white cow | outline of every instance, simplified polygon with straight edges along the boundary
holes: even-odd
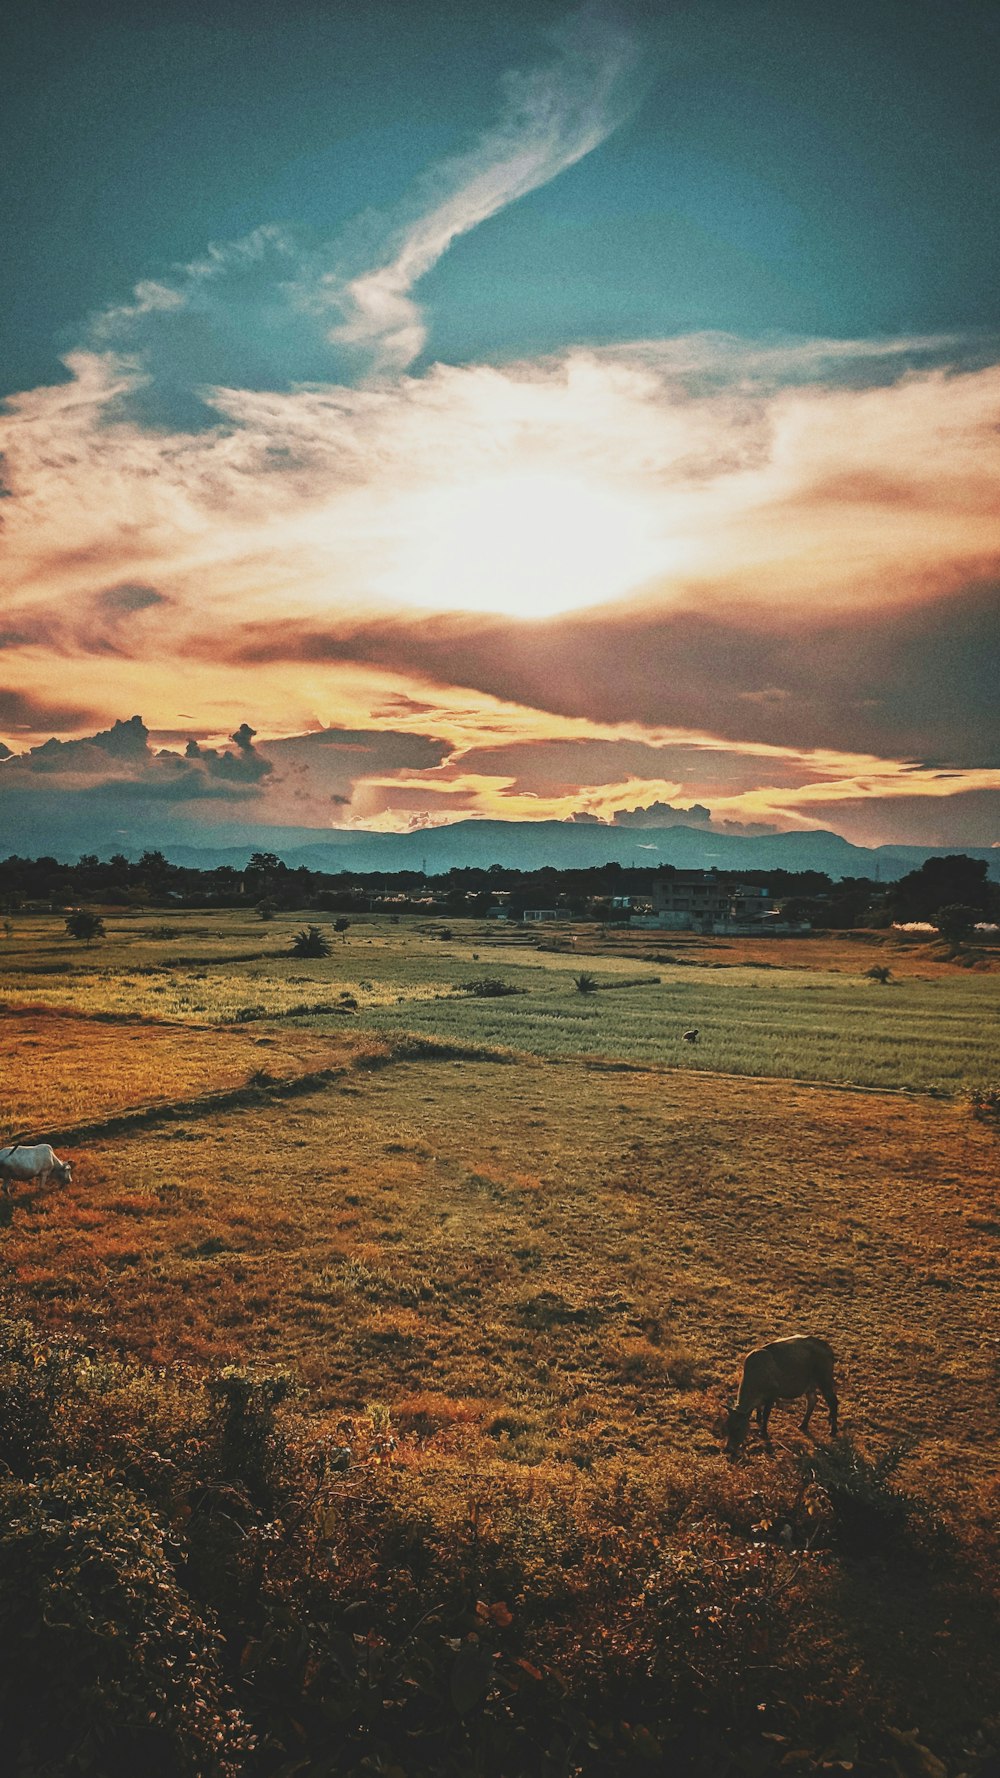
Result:
[[[0,1181],[7,1189],[13,1182],[44,1185],[53,1177],[60,1184],[71,1184],[72,1172],[70,1163],[60,1161],[49,1143],[30,1146],[17,1145],[0,1148]]]

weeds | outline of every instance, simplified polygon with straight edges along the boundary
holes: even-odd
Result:
[[[913,1529],[919,1512],[917,1500],[892,1482],[910,1448],[905,1442],[893,1444],[875,1460],[865,1455],[850,1438],[843,1436],[799,1459],[800,1474],[819,1497],[829,1518],[831,1534],[839,1547],[854,1555],[877,1554],[899,1546]]]
[[[526,991],[501,978],[492,976],[484,976],[455,984],[455,992],[464,993],[479,999],[492,999],[513,996]]]
[[[160,1375],[0,1324],[3,1367],[36,1430],[0,1482],[0,1630],[6,1631],[0,1706],[18,1774],[241,1778],[320,1768],[332,1778],[368,1772],[419,1771],[426,1778],[631,1778],[637,1770],[682,1770],[693,1778],[777,1769],[790,1745],[800,1772],[821,1770],[838,1747],[860,1774],[881,1772],[883,1751],[918,1739],[892,1727],[894,1684],[859,1672],[842,1592],[846,1555],[786,1536],[790,1513],[809,1523],[807,1493],[788,1503],[789,1473],[758,1480],[666,1468],[656,1477],[584,1476],[544,1466],[511,1477],[500,1459],[427,1463],[422,1439],[469,1422],[469,1404],[433,1394],[414,1395],[399,1426],[381,1401],[317,1434],[293,1404],[286,1376],[228,1368],[206,1379]],[[891,1463],[868,1464],[855,1450],[802,1477],[829,1515],[863,1499],[881,1526]],[[996,1611],[985,1605],[987,1575],[951,1562],[950,1610],[973,1603],[982,1637],[969,1656],[984,1689],[995,1679]],[[920,1684],[921,1758],[945,1735],[954,1676],[943,1648]],[[971,1765],[968,1724],[956,1731],[963,1771],[987,1771],[997,1743],[984,1712]],[[524,1433],[515,1411],[493,1416],[485,1430],[495,1450]]]
[[[970,1103],[971,1115],[975,1120],[1000,1128],[1000,1086],[979,1086],[970,1093]]]

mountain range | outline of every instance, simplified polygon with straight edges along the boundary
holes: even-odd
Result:
[[[991,876],[1000,881],[1000,848],[890,845],[869,848],[853,844],[832,831],[820,829],[751,836],[714,832],[695,827],[633,828],[554,821],[512,822],[474,819],[400,834],[358,829],[331,829],[318,839],[315,829],[250,829],[244,843],[198,846],[179,844],[161,847],[173,863],[206,869],[227,865],[242,868],[254,851],[272,851],[290,867],[304,866],[315,871],[395,872],[409,869],[436,876],[455,868],[502,866],[524,870],[588,868],[614,861],[624,866],[649,868],[663,863],[686,869],[820,871],[833,878],[866,877],[892,881],[933,856],[961,853],[988,861]]]

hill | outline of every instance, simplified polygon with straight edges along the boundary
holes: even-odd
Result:
[[[431,875],[468,867],[488,868],[492,863],[522,870],[584,868],[614,861],[626,866],[647,867],[663,862],[687,869],[822,871],[834,879],[856,876],[891,880],[922,864],[927,857],[958,851],[988,861],[991,875],[1000,880],[1000,850],[994,848],[894,846],[871,848],[854,845],[836,833],[823,829],[763,835],[727,834],[693,827],[633,828],[552,821],[516,822],[466,820],[445,826],[400,834],[354,829],[329,830],[320,837],[314,829],[248,829],[246,841],[225,846],[164,846],[172,862],[195,867],[243,866],[255,850],[272,850],[291,867],[303,865],[319,871],[424,871]]]

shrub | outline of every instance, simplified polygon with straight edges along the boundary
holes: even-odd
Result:
[[[219,1450],[222,1477],[228,1482],[238,1484],[254,1504],[268,1507],[272,1504],[276,1478],[275,1461],[277,1446],[274,1409],[293,1391],[292,1378],[285,1373],[257,1374],[241,1366],[228,1366],[209,1380],[208,1387],[221,1412],[221,1436]]]
[[[220,1673],[217,1633],[199,1614],[176,1580],[167,1533],[152,1512],[130,1491],[89,1473],[72,1470],[53,1478],[0,1483],[0,1631],[5,1653],[0,1669],[0,1706],[5,1740],[20,1773],[127,1778],[140,1771],[150,1778],[219,1778],[237,1771],[236,1757],[250,1746],[245,1727],[226,1697]]]
[[[520,994],[522,990],[502,978],[487,976],[456,984],[456,991],[463,992],[479,998],[505,997]]]
[[[854,1554],[873,1553],[898,1543],[912,1527],[917,1503],[905,1492],[890,1483],[909,1450],[903,1442],[892,1445],[875,1461],[865,1456],[849,1437],[843,1436],[826,1447],[819,1447],[799,1459],[804,1480],[816,1487],[829,1513],[834,1541]]]
[[[973,1118],[979,1121],[1000,1126],[1000,1086],[982,1086],[973,1089],[970,1095],[970,1107]]]
[[[277,903],[271,897],[265,897],[256,904],[255,911],[260,919],[265,922],[273,920],[277,911]]]
[[[65,919],[66,930],[70,936],[89,945],[94,938],[104,936],[105,930],[103,919],[90,910],[79,908],[70,910]]]
[[[590,972],[582,972],[574,977],[574,984],[578,992],[582,994],[589,994],[597,991],[598,984],[595,977]]]
[[[883,985],[889,984],[892,980],[892,972],[889,967],[875,964],[864,972],[865,978]]]
[[[956,947],[971,936],[977,924],[983,917],[982,910],[963,904],[952,904],[938,909],[932,916],[933,922],[944,939]]]
[[[322,958],[329,957],[331,953],[330,941],[317,925],[309,925],[298,932],[293,938],[288,954],[299,958]]]

